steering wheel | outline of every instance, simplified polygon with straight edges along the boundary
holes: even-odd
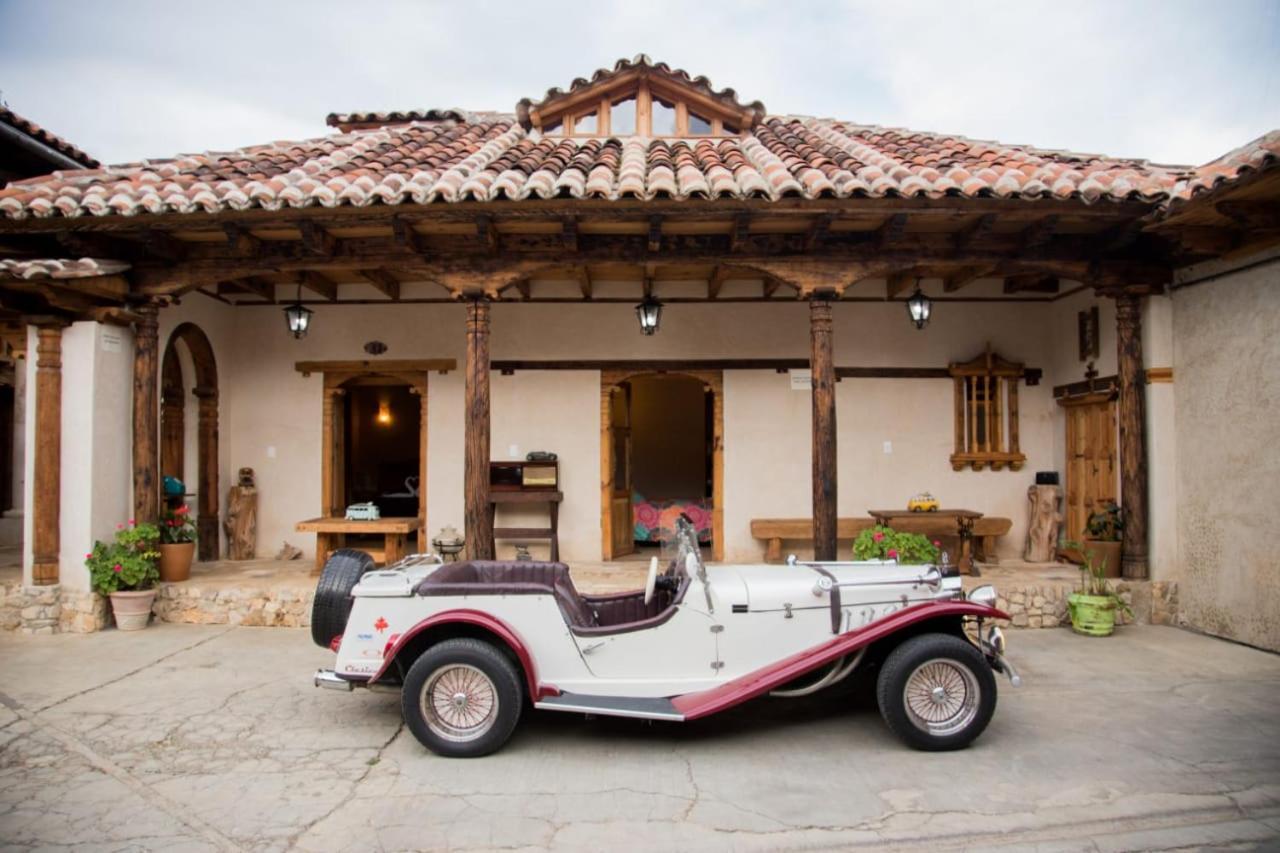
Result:
[[[655,555],[650,562],[646,581],[644,589],[644,602],[646,605],[650,603],[653,597],[655,591],[658,573],[658,567],[659,563],[658,559]]]

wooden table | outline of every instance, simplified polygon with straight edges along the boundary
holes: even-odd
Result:
[[[918,512],[907,510],[869,510],[868,513],[878,525],[893,527],[892,520],[907,518],[951,518],[955,521],[961,545],[959,568],[962,573],[980,577],[981,571],[972,560],[972,538],[974,522],[983,517],[984,513],[963,509],[939,509],[934,511]]]
[[[332,551],[345,547],[345,536],[350,535],[383,535],[385,548],[380,552],[372,549],[360,548],[372,556],[376,562],[389,565],[403,558],[408,553],[407,544],[409,535],[415,533],[421,526],[421,519],[417,517],[389,517],[376,520],[351,520],[341,517],[321,517],[298,522],[295,528],[299,532],[317,534],[315,574],[319,574]]]
[[[558,510],[564,494],[558,490],[529,488],[517,490],[505,490],[493,489],[490,493],[491,510],[496,514],[498,504],[516,504],[547,503],[549,508],[549,528],[521,528],[511,527],[497,528],[493,530],[494,539],[546,539],[550,541],[550,561],[559,562],[558,535]]]

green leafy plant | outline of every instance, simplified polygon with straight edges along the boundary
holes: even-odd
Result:
[[[159,529],[161,544],[178,544],[194,542],[197,536],[196,526],[190,515],[190,508],[185,504],[173,510],[167,509],[163,512]]]
[[[85,565],[90,570],[92,591],[105,595],[121,591],[147,590],[155,586],[159,578],[157,545],[160,538],[159,528],[155,524],[147,523],[137,524],[131,519],[128,525],[118,525],[114,541],[109,543],[97,541],[90,553],[86,555]]]
[[[1080,595],[1109,598],[1113,601],[1116,608],[1132,618],[1133,612],[1127,603],[1123,601],[1115,591],[1109,578],[1105,577],[1106,558],[1096,559],[1094,554],[1086,549],[1080,542],[1070,541],[1064,543],[1066,547],[1076,549],[1084,556],[1084,562],[1080,565],[1081,577]]]
[[[936,563],[940,557],[940,542],[931,542],[926,536],[914,533],[895,531],[891,527],[878,525],[861,532],[855,540],[853,547],[854,558],[858,560],[895,560],[901,564],[919,564]]]
[[[1107,502],[1102,509],[1091,514],[1086,523],[1086,531],[1089,539],[1104,541],[1121,541],[1124,525],[1122,509],[1115,502]]]

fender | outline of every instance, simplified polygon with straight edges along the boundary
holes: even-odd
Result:
[[[548,685],[539,685],[532,656],[516,631],[500,620],[487,613],[471,609],[455,609],[435,614],[419,622],[400,636],[385,652],[382,667],[366,682],[370,684],[377,682],[386,672],[398,654],[415,636],[430,628],[451,624],[463,624],[481,627],[495,635],[506,644],[519,660],[531,696],[535,700],[547,695],[558,695],[559,691]]]
[[[908,607],[882,619],[845,634],[711,689],[674,697],[670,702],[687,721],[712,714],[761,695],[809,671],[860,649],[909,626],[931,619],[948,616],[965,616],[982,618],[1009,619],[1008,615],[994,608],[966,601],[926,602]]]

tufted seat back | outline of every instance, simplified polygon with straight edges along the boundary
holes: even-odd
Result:
[[[509,561],[462,561],[444,565],[431,574],[417,587],[416,594],[426,596],[503,595],[542,594],[553,595],[567,623],[572,627],[593,627],[597,624],[595,614],[574,587],[566,564],[557,562]]]

